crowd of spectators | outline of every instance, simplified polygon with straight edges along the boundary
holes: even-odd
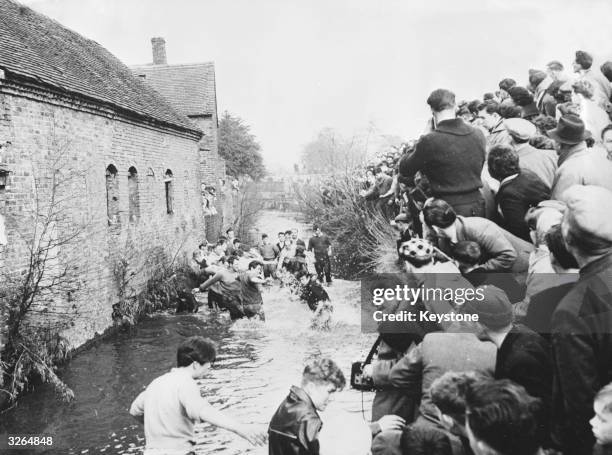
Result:
[[[451,90],[437,89],[426,99],[433,115],[422,137],[386,154],[363,170],[361,195],[399,230],[397,245],[398,267],[422,285],[434,271],[461,274],[462,286],[481,289],[485,299],[481,302],[453,303],[445,310],[431,302],[421,302],[428,311],[478,315],[478,322],[421,327],[402,337],[381,331],[378,357],[366,371],[378,391],[373,406],[373,418],[394,413],[406,421],[405,429],[379,433],[373,441],[373,454],[471,454],[532,455],[551,452],[572,455],[612,453],[612,223],[608,220],[612,211],[612,61],[596,67],[589,52],[576,51],[571,77],[559,61],[551,61],[544,70],[528,70],[524,87],[508,77],[500,81],[497,88],[476,101],[457,102]]]

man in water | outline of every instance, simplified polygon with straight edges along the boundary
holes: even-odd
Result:
[[[241,317],[253,318],[257,317],[262,320],[266,320],[263,310],[263,301],[260,288],[260,285],[266,282],[262,275],[263,273],[263,265],[260,261],[254,260],[249,263],[247,271],[239,274],[237,279],[240,284],[240,307]],[[230,315],[232,319],[237,319],[231,314],[230,310]]]
[[[328,286],[331,285],[332,280],[331,275],[331,266],[330,257],[332,253],[331,242],[327,236],[322,234],[321,228],[315,225],[313,228],[314,232],[314,236],[310,238],[308,245],[308,251],[314,251],[315,265],[316,272],[320,281],[323,282],[323,278],[325,275],[325,279]]]
[[[274,276],[276,271],[276,260],[280,251],[277,252],[274,246],[270,243],[269,238],[267,234],[262,234],[262,241],[260,245],[258,250],[264,262],[264,269],[263,267],[264,277],[266,278]]]
[[[237,301],[239,298],[240,287],[237,281],[236,260],[236,256],[230,256],[227,260],[227,268],[223,267],[219,268],[216,273],[197,288],[192,291],[197,292],[203,292],[208,290],[208,304],[209,308],[231,308],[234,306],[231,302]]]
[[[276,254],[277,258],[285,244],[285,233],[283,232],[279,232],[278,235],[278,242],[274,245]]]
[[[233,418],[212,407],[206,399],[202,397],[196,380],[204,378],[216,359],[216,348],[211,340],[198,336],[185,339],[179,346],[177,353],[177,367],[156,379],[135,399],[130,408],[130,414],[144,424],[146,444],[144,454],[181,455],[194,454],[195,441],[194,422],[205,422],[230,431],[244,438],[254,445],[261,446],[265,444],[266,435],[252,427],[240,423]]]
[[[295,229],[292,229],[292,239],[296,246],[302,246],[305,250],[306,246],[305,241],[300,238],[299,237],[299,232],[297,228],[293,228]]]

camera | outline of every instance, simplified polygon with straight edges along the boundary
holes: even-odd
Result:
[[[367,362],[352,362],[350,384],[352,389],[363,391],[374,391],[375,387],[372,378],[363,376],[363,370]]]

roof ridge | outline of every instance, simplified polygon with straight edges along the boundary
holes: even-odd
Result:
[[[141,68],[145,69],[161,69],[183,67],[198,67],[206,65],[213,65],[216,63],[213,61],[209,61],[205,62],[197,63],[173,64],[156,64],[148,63],[150,64],[128,65],[132,69],[137,69]]]

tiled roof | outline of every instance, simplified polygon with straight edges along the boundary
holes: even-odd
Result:
[[[64,27],[59,23],[20,4],[9,0],[0,0],[0,68],[7,72],[32,79],[40,83],[49,85],[71,94],[75,94],[134,113],[139,116],[193,131],[200,131],[191,121],[178,112],[160,95],[132,74],[130,69],[104,48],[94,41],[86,38]]]
[[[211,115],[216,114],[216,95],[214,62],[179,65],[148,65],[131,67],[135,75],[145,75],[145,82],[149,84],[160,93],[180,112],[188,116],[197,115]]]

